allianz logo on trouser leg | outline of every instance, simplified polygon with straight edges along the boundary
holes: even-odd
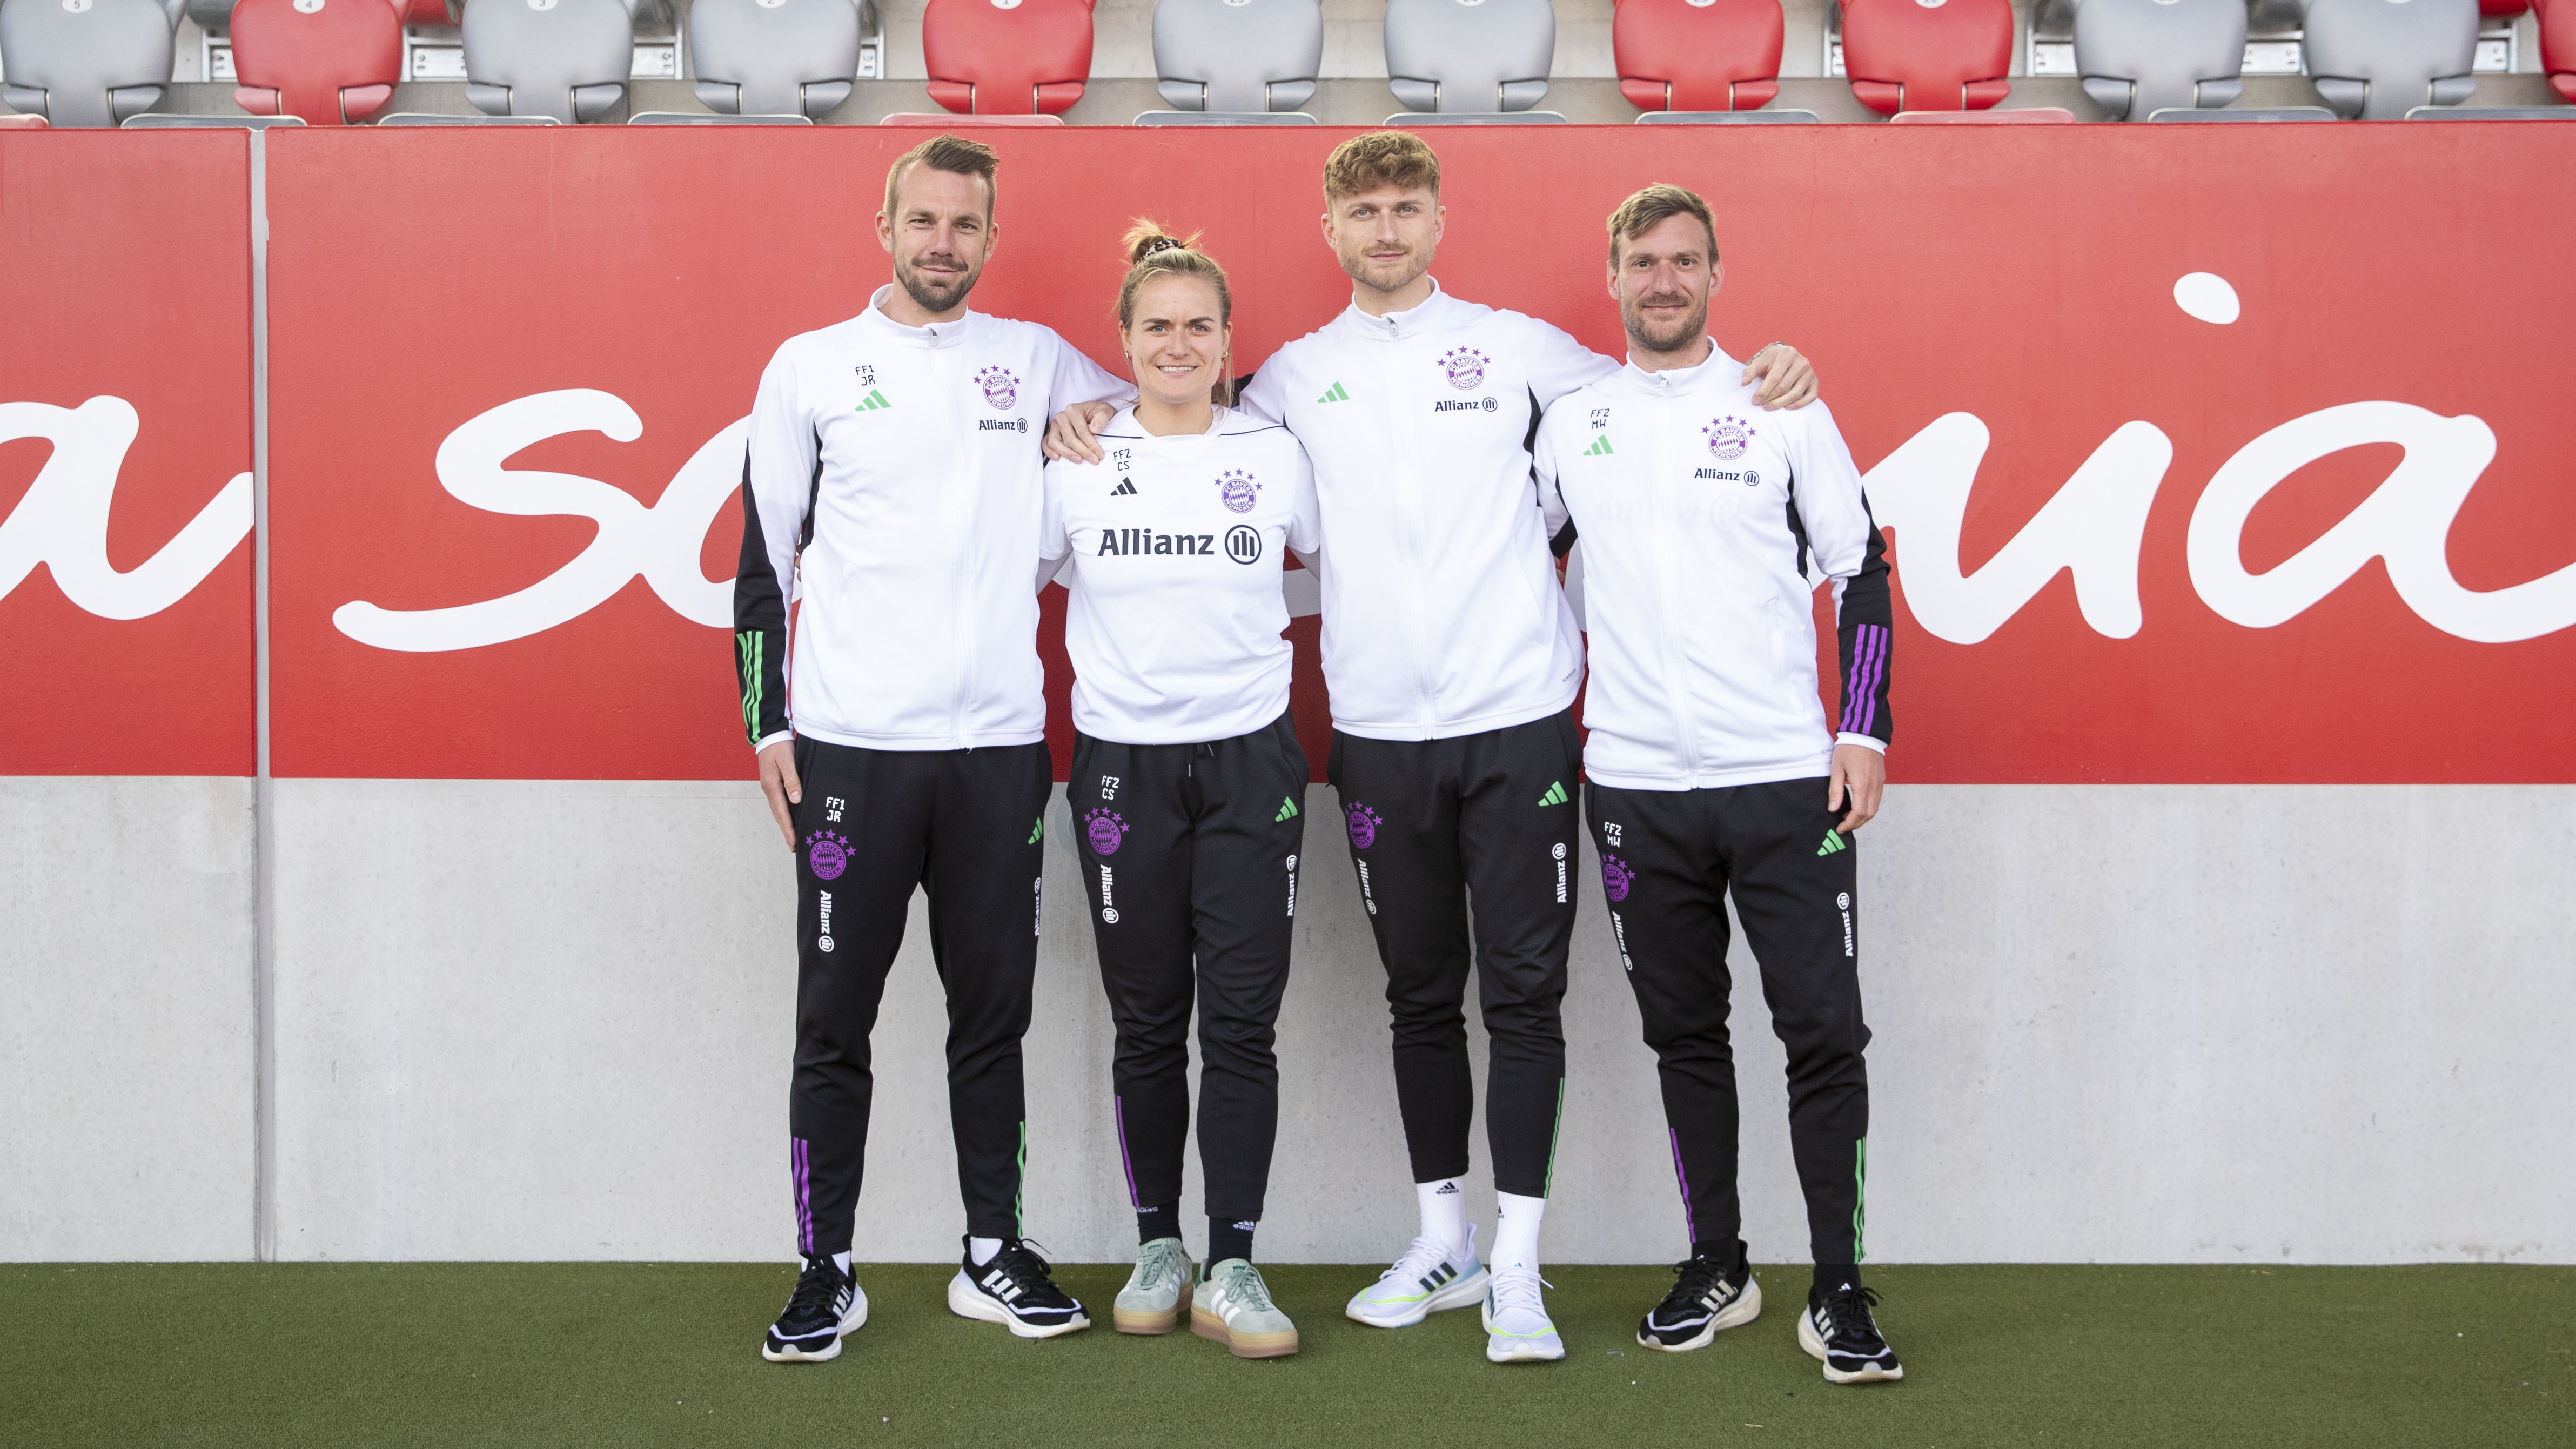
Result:
[[[2245,627],[2272,627],[2307,611],[2377,556],[2404,604],[2430,625],[2464,640],[2511,643],[2576,626],[2576,563],[2512,587],[2473,592],[2459,584],[2446,557],[2450,525],[2497,449],[2495,434],[2475,415],[2445,416],[2401,401],[2343,403],[2295,418],[2244,444],[2213,476],[2194,504],[2185,553],[2194,590],[2219,615]],[[508,400],[455,428],[434,456],[441,487],[460,502],[498,515],[586,517],[599,525],[593,541],[559,570],[501,597],[424,609],[389,609],[359,599],[331,615],[342,634],[376,648],[423,653],[478,648],[539,634],[585,615],[640,576],[675,614],[709,628],[730,628],[732,583],[699,573],[700,549],[739,488],[748,418],[721,429],[685,462],[650,506],[617,485],[576,475],[503,467],[510,456],[553,437],[592,431],[622,443],[642,437],[643,422],[621,398],[593,389],[564,389]],[[2071,571],[2084,621],[2105,637],[2130,638],[2143,626],[2137,578],[2146,520],[2173,457],[2172,439],[2150,421],[2118,427],[2009,543],[1971,576],[1958,570],[1961,525],[1991,434],[1976,415],[1953,411],[1934,420],[1869,471],[1864,481],[1875,516],[1905,539],[1904,601],[1926,630],[1951,643],[1974,644],[1992,635],[2062,569]],[[35,481],[0,526],[0,597],[45,563],[68,600],[100,618],[139,619],[175,604],[216,568],[252,528],[252,475],[238,474],[154,557],[126,572],[107,563],[106,536],[112,495],[138,420],[130,403],[105,395],[70,409],[37,402],[0,402],[0,442],[40,437],[54,445]],[[2257,576],[2244,569],[2237,541],[2256,504],[2301,467],[2346,448],[2396,443],[2405,456],[2358,508],[2283,564]]]

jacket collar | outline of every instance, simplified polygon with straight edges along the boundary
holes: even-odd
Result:
[[[984,321],[983,315],[970,309],[956,320],[919,327],[908,326],[895,321],[882,309],[895,288],[890,283],[880,287],[872,296],[868,307],[858,320],[861,327],[874,336],[921,348],[941,348],[956,345]]]
[[[1347,331],[1384,341],[1400,341],[1450,325],[1468,306],[1449,295],[1433,277],[1431,295],[1413,308],[1372,317],[1352,302],[1337,320]]]
[[[1652,396],[1679,396],[1714,384],[1739,385],[1743,365],[1716,346],[1712,338],[1710,356],[1697,366],[1650,372],[1638,367],[1632,357],[1624,364],[1621,375],[1629,387]]]

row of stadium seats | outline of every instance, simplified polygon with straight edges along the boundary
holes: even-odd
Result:
[[[589,121],[622,100],[641,0],[233,0],[227,17],[242,109],[323,126],[360,122],[384,107],[402,73],[404,24],[461,24],[469,100],[489,117]],[[60,126],[114,126],[155,106],[172,65],[172,36],[189,0],[0,0],[0,99]],[[1319,0],[1159,0],[1152,23],[1160,95],[1175,109],[1138,118],[1148,123],[1299,123],[1321,73],[1324,20]],[[1390,89],[1412,111],[1391,121],[1562,121],[1538,110],[1553,61],[1556,22],[1550,0],[1388,0],[1383,34]],[[1612,41],[1623,94],[1653,121],[1797,120],[1812,114],[1763,110],[1777,95],[1785,26],[1779,0],[1617,0]],[[2298,0],[2309,73],[2335,115],[2385,119],[2466,100],[2481,13],[2516,13],[2522,0]],[[863,0],[693,0],[687,23],[699,101],[721,116],[821,118],[849,99],[859,70]],[[2086,93],[2119,119],[2223,107],[2239,97],[2249,17],[2244,0],[2076,0],[2072,44]],[[2016,25],[2009,0],[1839,0],[1843,68],[1857,100],[1881,113],[1984,111],[2006,98]],[[928,0],[922,35],[931,98],[952,113],[1038,116],[1059,114],[1081,98],[1092,58],[1092,0]],[[2560,94],[2576,102],[2576,0],[2537,0],[2543,65]]]

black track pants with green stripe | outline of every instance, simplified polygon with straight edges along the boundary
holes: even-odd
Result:
[[[1468,1170],[1473,1098],[1463,1006],[1470,961],[1470,907],[1481,1016],[1490,1044],[1487,1136],[1498,1191],[1541,1198],[1548,1193],[1563,1092],[1565,1055],[1560,1011],[1577,900],[1579,743],[1570,711],[1510,727],[1438,741],[1382,741],[1336,732],[1327,776],[1338,789],[1362,898],[1387,974],[1398,1098],[1416,1183],[1458,1176]]]
[[[1051,788],[1052,767],[1044,744],[968,750],[886,751],[838,746],[799,736],[794,746],[803,799],[796,807],[799,977],[790,1109],[790,1174],[800,1252],[827,1255],[850,1248],[872,1100],[872,1032],[916,886],[927,894],[931,952],[947,1001],[946,1055],[952,1128],[969,1234],[986,1237],[1018,1237],[1026,1120],[1021,1041],[1030,1023],[1042,877],[1040,822]]]
[[[1213,743],[1128,745],[1077,734],[1068,792],[1103,980],[1116,1032],[1112,1079],[1124,1187],[1138,1210],[1179,1201],[1190,1116],[1188,1036],[1195,1007],[1202,1064],[1197,1123],[1207,1216],[1228,1223],[1262,1218],[1280,1106],[1274,1030],[1288,978],[1309,766],[1287,714],[1263,730]]]
[[[1737,1179],[1739,1112],[1728,1020],[1732,984],[1726,961],[1730,933],[1724,900],[1730,890],[1759,970],[1775,1033],[1785,1045],[1792,1154],[1806,1200],[1813,1259],[1820,1264],[1857,1264],[1862,1252],[1868,1093],[1864,1053],[1868,1040],[1857,975],[1858,911],[1854,837],[1835,832],[1825,777],[1720,788],[1660,791],[1587,786],[1587,815],[1600,855],[1611,928],[1641,1012],[1644,1040],[1654,1050],[1687,1227],[1695,1244],[1732,1242],[1742,1231]]]

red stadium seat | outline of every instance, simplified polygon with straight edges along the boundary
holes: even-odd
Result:
[[[386,104],[403,72],[403,14],[391,0],[237,0],[230,21],[239,106],[255,115],[291,115],[315,126],[348,124],[364,120]]]
[[[425,27],[453,27],[459,23],[448,9],[448,0],[403,0],[403,22],[406,26]]]
[[[2576,0],[2533,0],[2537,14],[2541,65],[2551,84],[2564,99],[2576,103]]]
[[[29,114],[0,114],[0,129],[49,129],[49,122],[44,116]]]
[[[1618,0],[1613,25],[1614,57],[1623,95],[1642,111],[1721,111],[1758,109],[1775,98],[1784,38],[1784,18],[1779,0]]]
[[[1081,99],[1092,55],[1093,24],[1090,0],[927,0],[922,33],[930,96],[951,113],[1059,114]]]
[[[2528,7],[2530,0],[2480,0],[2480,14],[2486,18],[2501,18],[2519,15]]]
[[[2007,97],[2015,24],[2009,0],[1843,0],[1843,48],[1846,74],[1857,99],[1878,112],[1985,110]]]

